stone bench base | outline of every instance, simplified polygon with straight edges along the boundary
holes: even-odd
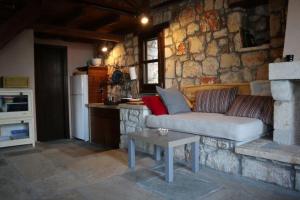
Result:
[[[292,163],[284,160],[274,161],[274,157],[267,158],[263,158],[258,154],[247,154],[241,150],[245,144],[251,151],[251,148],[256,149],[256,146],[250,147],[247,143],[238,147],[235,141],[223,139],[204,136],[200,136],[200,164],[204,166],[228,173],[233,174],[240,175],[254,179],[276,184],[286,188],[300,191],[300,158],[298,163]],[[145,127],[145,117],[151,113],[145,106],[131,106],[129,107],[125,106],[120,108],[121,125],[120,123],[121,129],[120,148],[127,148],[127,133],[132,132],[138,132],[148,128]],[[174,157],[177,161],[189,163],[191,162],[191,145],[185,145],[185,146],[174,148]],[[137,142],[136,145],[137,149],[146,153],[153,154],[154,150],[152,145]],[[267,155],[264,152],[263,155]]]

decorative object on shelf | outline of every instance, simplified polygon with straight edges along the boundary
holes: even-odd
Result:
[[[164,128],[158,128],[158,132],[160,136],[164,136],[168,135],[168,129]]]
[[[293,62],[294,60],[294,55],[290,54],[288,55],[286,55],[285,60],[287,62]]]
[[[108,92],[109,90],[108,97],[108,102],[111,101],[120,103],[121,99],[121,98],[125,97],[126,98],[131,98],[130,90],[131,86],[130,76],[128,72],[128,68],[123,66],[119,66],[117,65],[115,66],[111,66],[109,72],[111,75],[108,82]]]
[[[29,77],[13,76],[7,76],[5,77],[1,77],[0,80],[0,87],[3,88],[29,88]]]
[[[118,69],[114,71],[112,75],[112,83],[113,85],[117,85],[121,83],[122,78],[123,74],[119,69]]]

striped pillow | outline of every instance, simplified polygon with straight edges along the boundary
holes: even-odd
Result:
[[[233,116],[245,117],[261,119],[264,123],[271,125],[273,121],[273,101],[272,97],[264,96],[259,96],[241,95],[236,98],[228,112],[227,111],[226,115]]]
[[[270,96],[266,97],[265,98],[264,104],[260,118],[265,124],[269,125],[273,125],[273,121],[274,107],[274,101],[272,97]]]
[[[196,94],[195,109],[193,109],[197,112],[218,113],[226,113],[235,99],[238,91],[238,88],[230,88],[228,89],[224,89],[208,90],[200,91]]]

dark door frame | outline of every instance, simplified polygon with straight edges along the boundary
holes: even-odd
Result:
[[[41,46],[45,48],[55,48],[60,50],[63,52],[64,56],[63,56],[61,61],[63,66],[63,77],[64,83],[63,81],[64,87],[63,85],[64,94],[63,99],[64,97],[64,117],[65,121],[64,130],[64,136],[66,139],[70,139],[70,129],[69,124],[70,126],[69,115],[69,101],[68,82],[68,76],[67,57],[67,46],[61,46],[55,45],[43,44],[35,43],[34,46],[36,49],[36,46]],[[37,83],[36,79],[37,75],[36,71],[36,64],[34,69],[35,79],[35,88],[37,88]],[[37,104],[37,95],[35,95],[35,104]],[[38,115],[36,111],[36,118],[38,118]]]

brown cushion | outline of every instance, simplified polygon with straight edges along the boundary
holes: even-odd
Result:
[[[270,95],[269,97],[265,97],[264,105],[262,111],[260,119],[265,123],[269,125],[273,125],[274,108],[274,101],[272,97]]]
[[[245,117],[261,119],[264,123],[271,125],[273,121],[273,101],[272,97],[264,96],[257,96],[243,95],[239,95],[241,96],[237,96],[231,107],[227,113],[226,114],[226,115],[233,116]]]
[[[228,88],[230,89],[226,89],[206,90],[200,91],[196,94],[195,109],[193,109],[197,112],[218,113],[226,113],[235,99],[238,92],[238,88]]]

